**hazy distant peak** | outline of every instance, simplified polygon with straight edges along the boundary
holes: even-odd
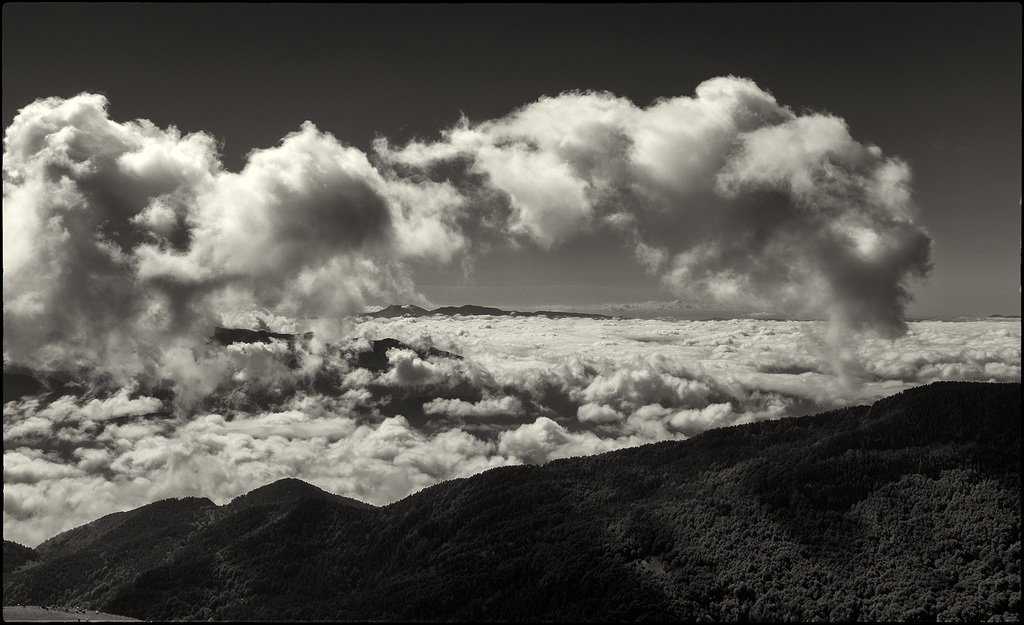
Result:
[[[370,316],[378,318],[393,318],[407,315],[417,317],[428,314],[427,310],[418,306],[409,304],[405,305],[392,304],[383,309],[374,312],[366,313]]]
[[[367,312],[363,315],[373,318],[392,318],[406,316],[416,317],[429,316],[510,316],[532,317],[543,316],[551,318],[589,318],[602,319],[610,317],[601,314],[577,312],[565,310],[511,311],[493,307],[467,304],[459,306],[443,306],[429,311],[418,306],[412,305],[390,305],[380,310]]]
[[[429,314],[450,316],[459,315],[481,315],[504,316],[512,314],[512,311],[507,311],[497,308],[467,304],[460,306],[445,306],[432,310]]]

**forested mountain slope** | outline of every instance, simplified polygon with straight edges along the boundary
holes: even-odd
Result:
[[[383,508],[363,506],[293,480],[260,489],[219,508],[206,499],[170,500],[104,518],[51,539],[35,550],[44,562],[4,575],[4,604],[71,604],[148,619],[575,620],[690,619],[737,620],[1017,620],[1020,608],[1020,384],[937,383],[862,406],[817,415],[711,430],[683,442],[666,442],[543,465],[499,468],[470,478],[442,483]]]

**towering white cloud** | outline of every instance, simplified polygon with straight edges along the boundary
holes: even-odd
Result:
[[[4,350],[8,359],[38,366],[63,367],[90,364],[132,375],[162,360],[167,346],[182,341],[194,348],[224,316],[256,304],[300,316],[341,315],[360,308],[367,292],[409,296],[412,290],[402,259],[424,257],[448,261],[464,244],[449,215],[460,204],[447,185],[386,180],[360,151],[344,145],[308,122],[275,147],[253,151],[244,169],[236,174],[222,169],[214,138],[200,132],[183,136],[173,127],[163,130],[146,121],[119,123],[109,120],[103,96],[83,94],[72,99],[42,99],[23,108],[4,136]]]
[[[470,172],[507,199],[512,210],[501,214],[504,231],[548,248],[601,227],[619,231],[636,250],[638,261],[678,294],[730,305],[743,304],[827,317],[841,330],[866,327],[891,338],[905,332],[902,314],[910,297],[907,281],[929,271],[930,238],[914,221],[909,168],[900,160],[885,157],[879,148],[853,141],[843,119],[823,114],[797,115],[748,79],[722,76],[698,85],[695,96],[663,99],[643,109],[608,93],[567,93],[529,104],[501,119],[472,124],[465,119],[436,143],[413,143],[397,150],[380,141],[377,149],[387,162],[428,171],[442,163],[468,159]]]

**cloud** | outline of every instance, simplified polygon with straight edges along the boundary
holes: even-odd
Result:
[[[1020,376],[1019,327],[1012,321],[912,322],[908,334],[894,341],[880,337],[865,337],[848,347],[849,371],[858,377],[850,383],[835,370],[832,350],[826,340],[827,323],[746,319],[699,321],[651,319],[594,320],[487,316],[462,318],[455,322],[446,318],[363,319],[353,331],[370,336],[392,336],[406,342],[430,336],[434,346],[464,355],[463,366],[485,371],[472,382],[490,398],[508,395],[500,389],[515,389],[526,414],[534,410],[561,419],[567,406],[581,422],[613,424],[612,410],[626,418],[657,405],[665,419],[683,410],[702,410],[710,405],[731,405],[731,413],[722,412],[713,420],[716,425],[819,411],[845,405],[868,402],[910,386],[945,379],[955,370],[966,380],[1016,381]],[[558,396],[564,399],[563,412],[546,412]]]
[[[590,432],[572,433],[548,417],[539,417],[533,423],[525,424],[513,430],[502,432],[498,446],[498,453],[520,462],[531,463],[543,463],[553,459],[577,456],[592,455],[624,446],[613,440],[605,440]]]
[[[673,414],[668,421],[672,427],[687,435],[693,435],[723,423],[736,422],[728,418],[732,415],[732,406],[726,402],[719,404],[710,404],[700,409],[683,410]]]
[[[390,367],[388,371],[382,378],[388,383],[403,386],[434,384],[445,382],[449,378],[450,366],[444,365],[421,359],[413,350],[393,348],[388,350],[387,356]]]
[[[339,315],[359,309],[368,293],[398,296],[414,292],[401,258],[449,260],[462,244],[450,215],[460,204],[445,184],[413,184],[383,177],[364,155],[308,122],[273,147],[253,151],[240,173],[223,170],[214,138],[204,133],[181,134],[174,126],[162,130],[146,120],[120,123],[108,119],[106,98],[86,93],[69,99],[48,98],[24,107],[4,134],[4,280],[5,356],[12,361],[45,368],[99,367],[123,381],[162,367],[170,349],[196,349],[222,319],[253,305],[301,316]]]
[[[769,276],[745,270],[744,275],[755,275],[757,279],[742,281],[741,288],[759,293],[782,290],[786,297],[809,298],[803,311],[824,313],[844,327],[865,325],[890,338],[904,334],[903,311],[910,298],[906,278],[925,276],[930,268],[929,258],[931,241],[923,229],[913,223],[914,211],[909,192],[910,170],[904,161],[884,158],[879,148],[853,141],[843,120],[832,116],[814,114],[743,134],[739,154],[717,175],[718,190],[729,198],[745,191],[784,193],[791,203],[774,218],[778,222],[757,228],[768,244],[758,247],[757,262],[790,267],[789,271],[771,271]],[[720,247],[707,247],[697,258],[677,257],[675,271],[679,278],[689,275],[704,264],[716,262],[727,251]],[[785,233],[772,231],[782,224]]]
[[[581,422],[608,423],[613,423],[621,421],[624,419],[623,415],[615,409],[605,405],[591,402],[581,405],[577,411],[577,419]]]
[[[616,405],[626,412],[631,412],[651,402],[669,406],[704,405],[713,391],[706,383],[696,380],[688,379],[688,372],[680,371],[677,363],[671,363],[663,359],[656,358],[646,362],[636,362],[618,369],[608,375],[602,374],[595,377],[586,388],[581,391],[582,397],[589,402]],[[665,364],[675,371],[665,371]]]
[[[919,384],[950,378],[1020,381],[1019,321],[913,322],[901,339],[866,338],[852,347],[861,383],[848,386],[832,371],[822,322],[742,320],[707,321],[550,319],[538,316],[353,320],[348,337],[335,344],[297,342],[294,348],[309,367],[288,367],[292,353],[282,342],[214,347],[199,359],[217,381],[198,391],[190,411],[170,410],[182,398],[162,399],[131,389],[46,400],[30,396],[4,405],[5,475],[4,536],[28,545],[111,512],[128,509],[165,497],[206,496],[219,503],[278,478],[298,477],[331,491],[382,505],[443,480],[471,475],[492,467],[596,453],[661,440],[682,439],[711,428],[815,412],[846,405],[863,404]],[[389,371],[377,373],[353,366],[352,353],[370,346],[362,336],[391,336],[420,347],[430,344],[461,354],[465,359],[420,358],[411,350],[393,349]],[[383,415],[391,396],[376,389],[425,391],[423,413],[434,418],[421,423],[403,414]],[[476,400],[432,393],[450,391],[453,382]]]
[[[518,398],[509,396],[498,398],[484,399],[474,403],[459,399],[450,399],[436,398],[426,403],[423,408],[425,413],[429,415],[446,415],[464,418],[471,417],[484,418],[502,415],[509,415],[518,416],[523,414],[524,410],[521,402]]]
[[[75,467],[49,460],[44,456],[26,449],[4,454],[4,484],[30,484],[45,480],[58,479],[78,475],[79,471]]]
[[[500,119],[472,123],[464,119],[435,143],[414,142],[400,149],[377,143],[383,162],[427,172],[457,160],[468,161],[468,171],[510,203],[511,211],[497,214],[503,231],[547,249],[606,227],[621,234],[635,250],[639,266],[660,276],[665,286],[680,296],[726,305],[767,308],[830,319],[840,333],[865,327],[891,338],[904,333],[903,311],[910,298],[908,282],[929,272],[930,237],[914,220],[909,167],[901,160],[885,157],[878,147],[855,142],[842,118],[816,113],[797,115],[747,78],[713,78],[699,85],[694,96],[660,99],[645,109],[605,92],[571,92],[538,100]]]
[[[201,134],[182,139],[174,128],[163,132],[147,122],[111,123],[105,113],[106,102],[101,96],[85,95],[66,101],[53,98],[25,106],[5,133],[4,233],[5,353],[18,360],[53,361],[110,357],[108,361],[134,361],[128,356],[137,346],[137,337],[157,328],[150,324],[153,302],[137,289],[131,250],[142,243],[149,226],[172,238],[170,219],[134,220],[152,199],[163,198],[164,213],[182,186],[199,186],[210,176],[212,140]],[[121,158],[133,152],[140,157],[134,160]]]

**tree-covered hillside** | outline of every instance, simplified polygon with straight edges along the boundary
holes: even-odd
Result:
[[[903,392],[873,404],[816,415],[712,430],[683,442],[666,442],[538,466],[507,467],[434,486],[384,508],[362,507],[292,483],[266,491],[273,494],[219,507],[205,500],[172,500],[105,518],[52,539],[37,549],[45,562],[5,577],[4,603],[69,603],[147,619],[567,620],[1018,620],[1020,607],[1020,384],[939,383]]]
[[[38,554],[32,549],[11,541],[3,540],[3,576],[5,580],[12,573],[25,565],[39,560]]]

